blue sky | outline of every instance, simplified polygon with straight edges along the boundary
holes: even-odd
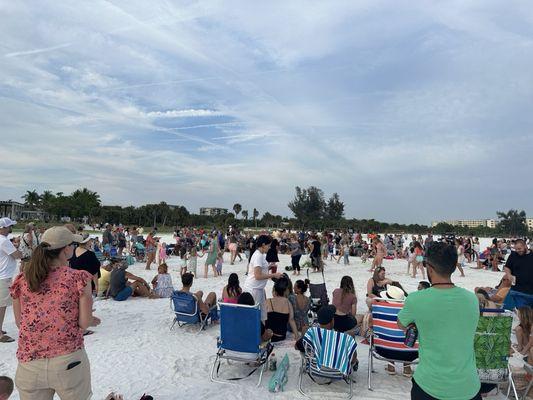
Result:
[[[28,189],[70,192],[82,185],[99,192],[105,204],[137,205],[161,200],[197,211],[200,206],[230,207],[238,201],[244,208],[289,215],[287,204],[294,195],[294,186],[319,186],[328,195],[337,191],[346,205],[346,216],[397,222],[428,222],[439,219],[494,217],[496,210],[519,208],[531,213],[533,151],[533,10],[529,2],[463,1],[435,2],[394,1],[320,2],[182,1],[0,2],[0,134],[3,149],[0,199],[17,199]]]

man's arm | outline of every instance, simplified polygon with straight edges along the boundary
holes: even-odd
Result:
[[[409,297],[405,300],[404,306],[400,311],[398,315],[397,322],[399,328],[405,331],[406,330],[408,325],[416,321],[409,301]]]

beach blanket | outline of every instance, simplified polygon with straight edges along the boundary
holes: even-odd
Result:
[[[303,339],[313,349],[318,369],[327,368],[338,370],[346,376],[350,370],[350,365],[353,355],[356,350],[357,344],[355,340],[350,336],[344,333],[338,332],[317,327],[310,327],[307,331]]]

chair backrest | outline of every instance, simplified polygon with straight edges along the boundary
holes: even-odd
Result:
[[[311,327],[304,336],[303,341],[305,356],[310,363],[310,368],[314,370],[331,374],[336,372],[345,375],[351,373],[351,361],[357,345],[354,339],[345,333],[325,329],[317,327]]]
[[[490,310],[482,310],[482,312],[498,313],[500,315],[493,315],[489,316],[483,315],[480,316],[474,339],[474,348],[478,372],[482,381],[502,381],[507,379],[507,372],[511,341],[511,334],[513,317],[511,312],[499,309],[492,309]]]
[[[326,284],[324,283],[314,284],[310,283],[309,286],[310,294],[310,298],[313,299],[320,299],[320,304],[321,306],[326,305],[328,305],[329,301],[329,299],[327,293]]]
[[[238,304],[219,302],[220,312],[220,334],[219,347],[226,350],[247,353],[252,353],[256,354],[260,352],[261,336],[261,313],[259,304],[252,306]]]
[[[399,301],[394,301],[375,299],[372,305],[372,319],[373,343],[376,348],[381,348],[398,351],[407,352],[418,351],[418,340],[412,348],[404,345],[405,337],[405,333],[397,324],[398,314],[403,307],[404,303]]]
[[[174,312],[177,320],[182,322],[189,323],[195,323],[199,321],[198,306],[197,298],[191,293],[180,291],[174,291],[171,296],[171,300]]]

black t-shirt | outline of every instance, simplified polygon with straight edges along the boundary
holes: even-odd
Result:
[[[318,240],[314,240],[312,243],[313,247],[311,255],[315,257],[319,257],[321,253],[320,252],[320,248],[321,246],[319,241]]]
[[[516,277],[516,282],[512,289],[519,292],[533,295],[533,252],[521,256],[517,253],[513,251],[507,260],[507,261],[505,266],[510,269],[512,275]]]
[[[72,257],[69,261],[71,268],[78,270],[83,270],[88,272],[92,275],[97,275],[98,278],[100,278],[100,268],[101,264],[93,251],[87,250],[77,258],[75,250]],[[95,288],[94,282],[91,282],[93,291]]]
[[[266,261],[269,262],[279,262],[278,254],[277,252],[277,248],[279,245],[279,243],[277,239],[273,239],[271,243],[271,245],[266,255]]]

